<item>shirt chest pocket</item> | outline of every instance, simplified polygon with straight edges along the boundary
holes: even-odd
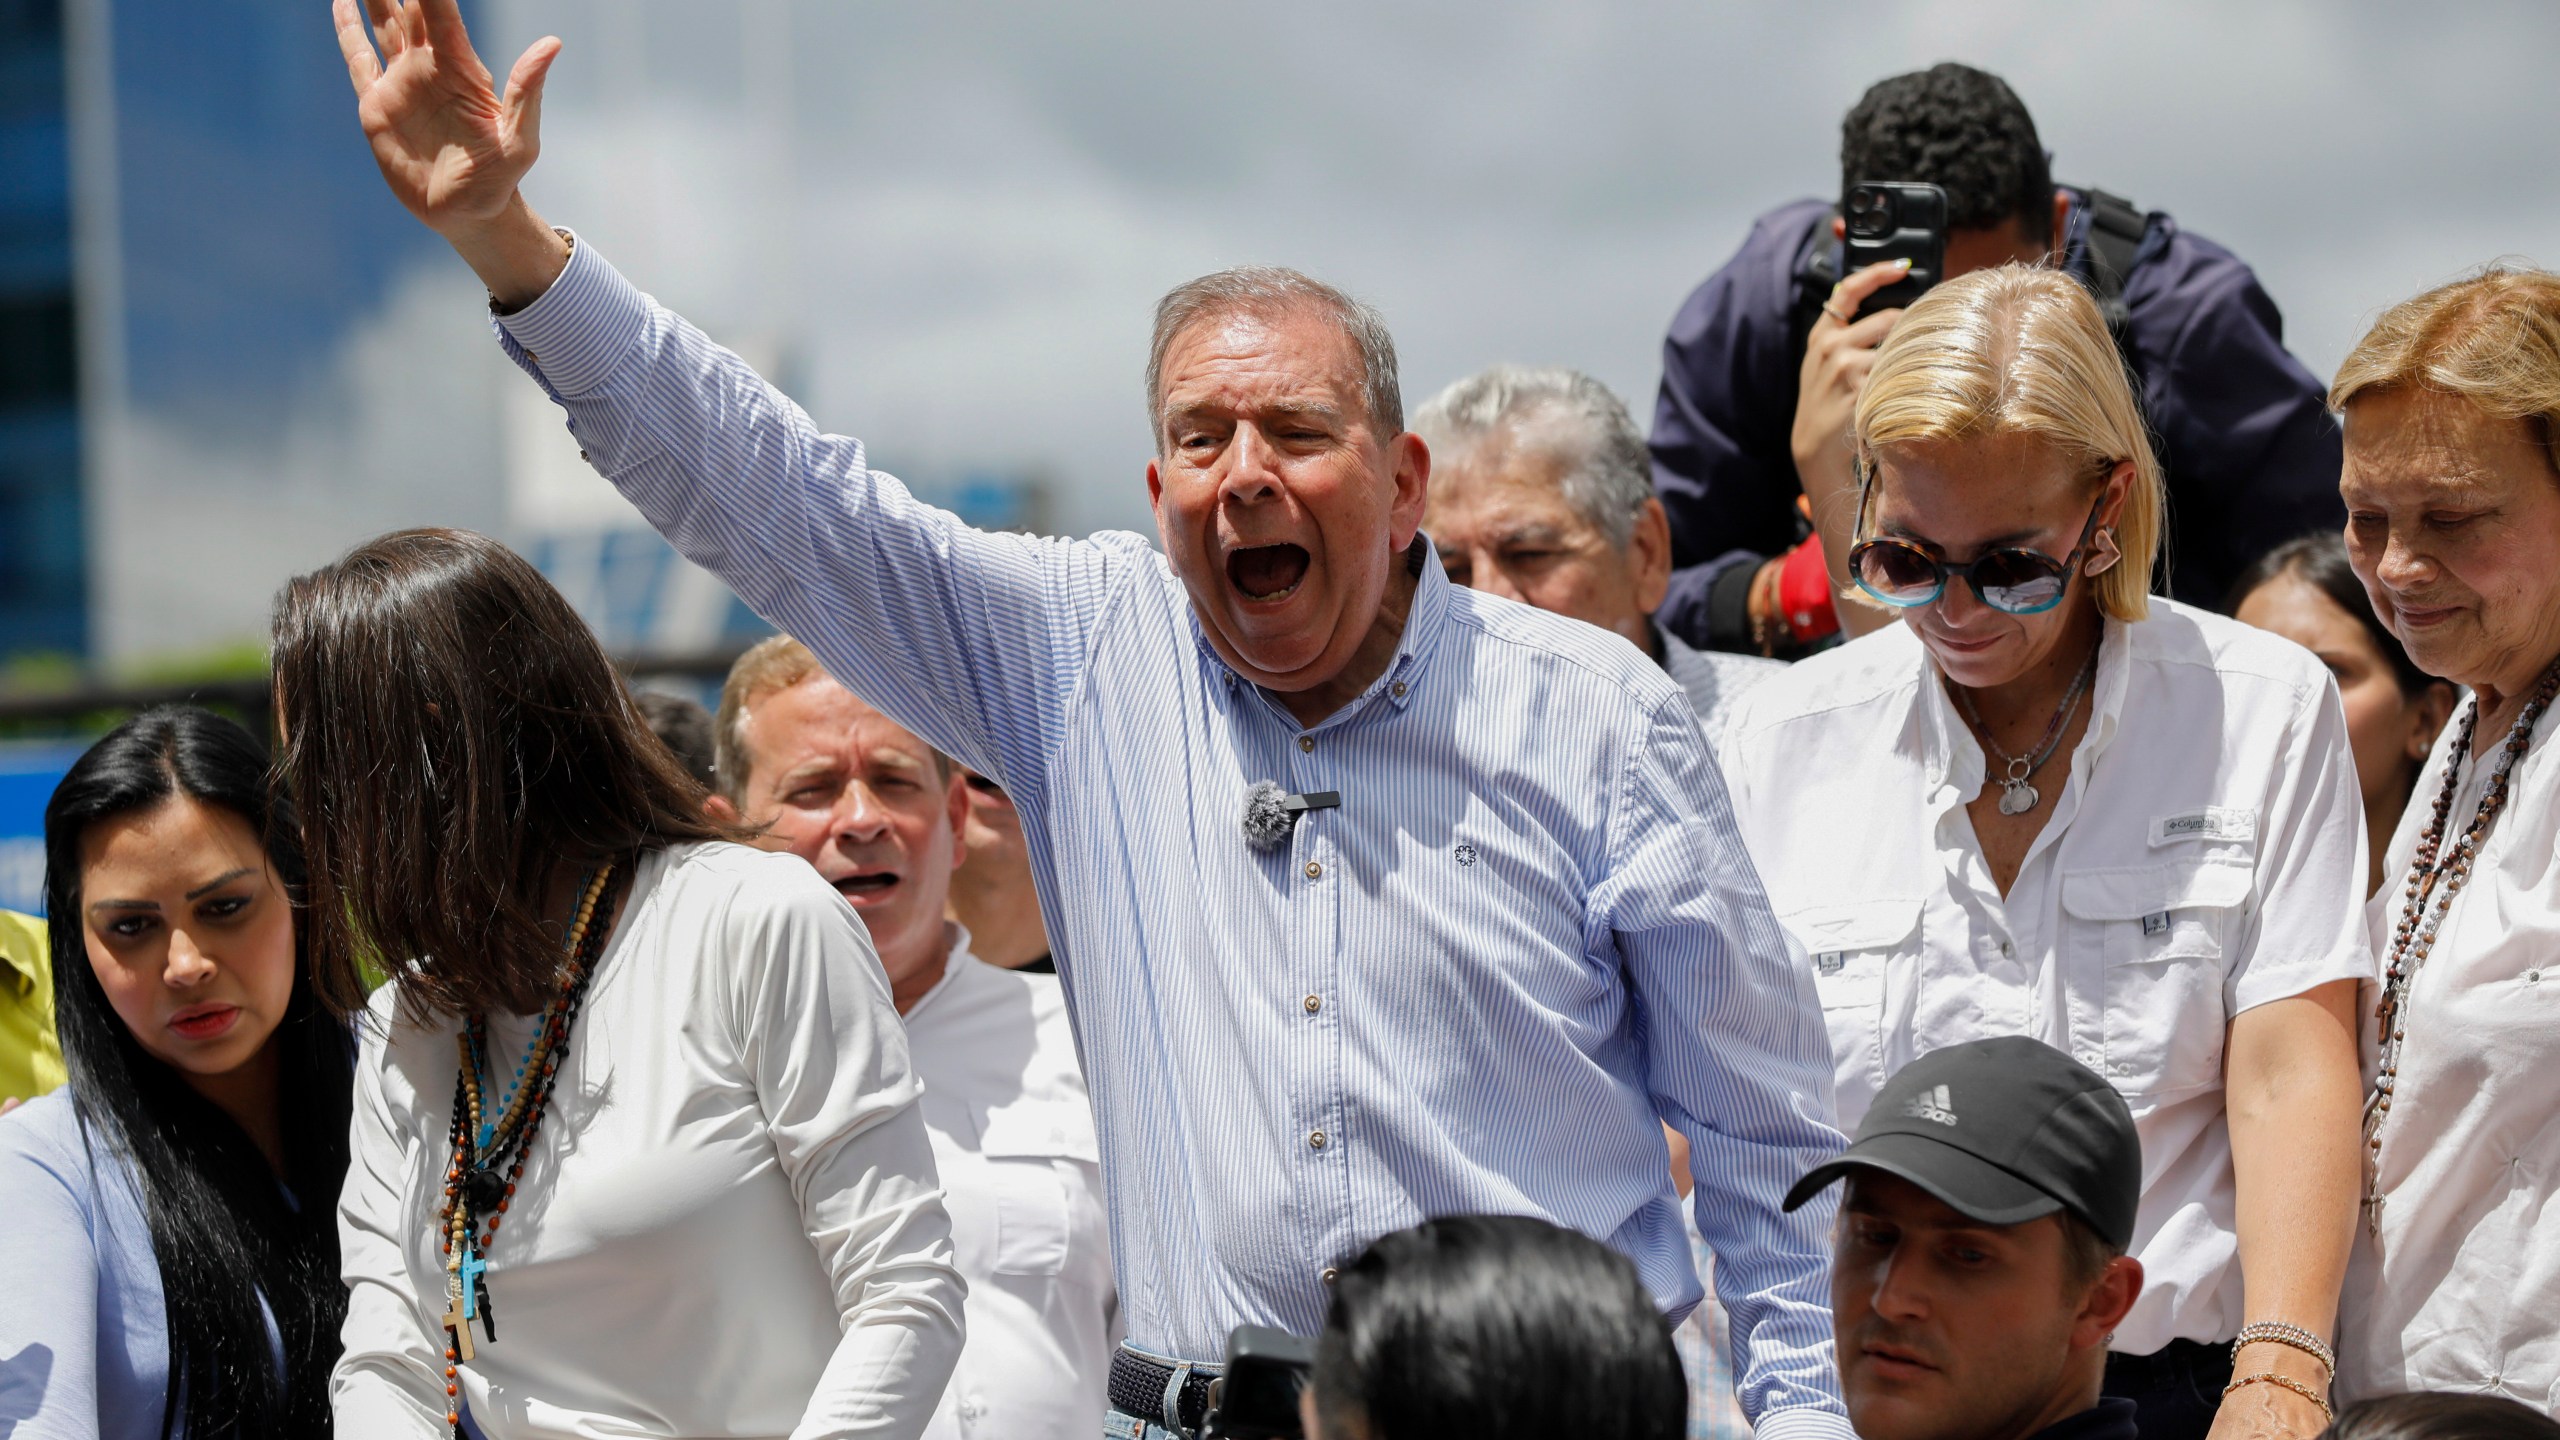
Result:
[[[1884,1080],[1883,1023],[1889,975],[1894,961],[1915,946],[1922,906],[1918,899],[1847,902],[1804,907],[1780,918],[1790,937],[1805,951],[1835,1058],[1835,1079],[1841,1116],[1863,1115],[1865,1104]]]
[[[982,1192],[969,1236],[963,1239],[955,1205],[955,1250],[965,1273],[1034,1276],[1059,1276],[1069,1260],[1075,1220],[1068,1170],[1093,1160],[1090,1122],[1060,1103],[1021,1103],[989,1114],[981,1137],[979,1162],[964,1172]],[[956,1191],[962,1177],[954,1173],[945,1183]]]
[[[2076,871],[2063,876],[2063,907],[2070,918],[2070,942],[2077,953],[2075,988],[2085,986],[2099,1001],[2106,1077],[2137,1106],[2220,1086],[2227,1012],[2225,987],[2229,949],[2254,888],[2253,870],[2243,861],[2196,859],[2160,865]],[[2096,960],[2094,984],[2087,961]]]

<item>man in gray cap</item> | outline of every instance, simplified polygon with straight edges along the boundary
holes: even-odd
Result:
[[[2056,1049],[2026,1037],[1997,1037],[1944,1048],[1915,1060],[1888,1080],[1846,1152],[1803,1177],[1785,1200],[1793,1210],[1838,1180],[1848,1181],[1837,1224],[1831,1294],[1842,1393],[1854,1428],[1866,1440],[2136,1440],[2135,1402],[2100,1396],[2110,1334],[2142,1291],[2143,1267],[2125,1254],[2133,1235],[2141,1175],[2140,1144],[2126,1102],[2105,1080]]]

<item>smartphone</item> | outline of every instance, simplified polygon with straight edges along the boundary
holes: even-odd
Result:
[[[1315,1341],[1276,1329],[1246,1325],[1231,1332],[1223,1375],[1215,1384],[1210,1415],[1203,1434],[1217,1440],[1292,1440],[1302,1434],[1298,1399],[1314,1359]]]
[[[1912,267],[1907,277],[1872,293],[1857,312],[1860,317],[1880,310],[1908,306],[1943,277],[1948,210],[1945,192],[1937,185],[1914,182],[1864,182],[1849,188],[1842,214],[1844,225],[1843,279],[1879,262],[1908,259]]]

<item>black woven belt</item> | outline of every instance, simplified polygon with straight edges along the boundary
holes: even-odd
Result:
[[[1113,1409],[1158,1425],[1164,1424],[1163,1403],[1166,1389],[1176,1373],[1172,1367],[1156,1363],[1123,1348],[1114,1351],[1108,1377],[1108,1396]],[[1197,1431],[1206,1421],[1209,1387],[1218,1367],[1196,1367],[1185,1380],[1178,1397],[1176,1420],[1184,1431]]]

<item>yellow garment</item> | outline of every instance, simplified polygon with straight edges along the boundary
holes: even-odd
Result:
[[[38,918],[0,909],[0,1098],[32,1098],[62,1085],[66,1077],[53,1018],[53,995],[46,924]]]

